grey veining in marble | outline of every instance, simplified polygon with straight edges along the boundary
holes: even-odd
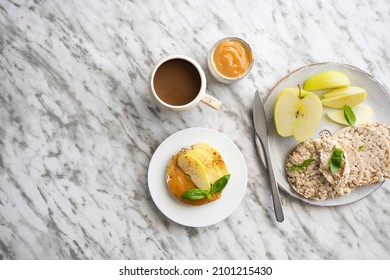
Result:
[[[252,119],[252,99],[257,88],[264,96],[279,79],[298,67],[320,61],[329,61],[352,64],[370,73],[389,91],[390,65],[390,1],[375,1],[135,1],[120,0],[106,1],[39,1],[1,0],[0,5],[0,259],[390,259],[390,191],[388,183],[367,198],[346,206],[325,208],[309,206],[282,193],[285,220],[281,225],[275,222],[269,188],[265,179],[265,174],[255,154]],[[186,228],[167,219],[154,204],[148,191],[147,170],[153,152],[164,139],[177,131],[189,127],[208,127],[222,132],[234,141],[243,153],[248,167],[248,188],[242,203],[229,218],[213,226],[202,228]],[[177,53],[187,55],[197,60],[206,71],[209,91],[224,103],[219,112],[203,105],[184,113],[171,113],[156,107],[149,95],[147,84],[150,69],[164,56]],[[241,36],[250,42],[255,53],[255,64],[251,74],[238,83],[227,86],[214,81],[206,67],[207,52],[218,39],[229,35]]]

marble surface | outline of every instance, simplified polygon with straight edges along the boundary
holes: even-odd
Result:
[[[390,55],[390,1],[176,1],[39,1],[1,0],[0,5],[0,259],[390,259],[390,189],[388,183],[363,200],[342,207],[314,207],[282,194],[285,220],[282,224],[275,222],[269,188],[255,151],[252,120],[252,102],[256,88],[265,96],[278,80],[294,69],[314,62],[329,61],[350,64],[370,73],[389,91]],[[190,228],[179,225],[166,218],[155,205],[149,193],[147,179],[148,166],[154,151],[165,138],[183,128],[204,127],[218,130],[233,140],[242,152],[248,167],[248,186],[243,201],[230,217],[215,225],[201,228]],[[169,54],[185,54],[197,60],[206,72],[209,91],[224,103],[219,112],[202,104],[189,112],[174,113],[158,108],[149,96],[147,82],[149,73],[155,63]],[[229,35],[240,36],[250,41],[255,54],[255,63],[251,73],[242,81],[228,86],[216,82],[209,73],[206,63],[207,53],[218,39]]]

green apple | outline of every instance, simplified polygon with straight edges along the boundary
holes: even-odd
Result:
[[[324,106],[336,109],[343,109],[345,105],[349,105],[349,106],[353,107],[359,104],[365,100],[367,96],[367,93],[365,89],[357,87],[346,87],[341,90],[334,95],[328,95],[323,97],[321,101]]]
[[[178,158],[178,166],[189,176],[191,180],[199,189],[208,190],[209,190],[211,186],[209,177],[206,169],[202,162],[191,154],[186,153],[181,155]]]
[[[330,70],[331,71],[326,71],[318,73],[310,77],[304,82],[303,89],[306,90],[317,90],[330,89],[348,86],[350,85],[350,81],[347,75],[343,73],[338,71]]]
[[[280,92],[276,99],[274,107],[274,117],[276,129],[279,135],[284,137],[293,136],[298,142],[302,142],[310,138],[320,122],[322,115],[322,105],[320,99],[313,93],[297,88],[286,88]]]
[[[367,106],[361,106],[353,107],[352,109],[356,118],[356,121],[355,125],[362,124],[368,122],[369,120],[372,116],[372,109],[370,106],[366,105]],[[344,110],[337,110],[330,112],[326,113],[326,114],[329,118],[335,122],[346,125],[348,125],[348,124],[345,119],[344,114]]]

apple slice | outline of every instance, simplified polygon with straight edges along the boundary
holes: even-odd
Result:
[[[356,118],[356,122],[355,125],[357,125],[365,123],[369,121],[369,120],[372,116],[372,109],[370,106],[366,105],[365,106],[361,106],[353,107],[352,109],[354,113]],[[325,114],[333,121],[344,125],[348,125],[348,124],[345,119],[344,114],[344,110],[336,110]]]
[[[206,155],[207,153],[209,162],[205,165],[206,169],[210,169],[211,168],[215,169],[215,172],[218,173],[218,179],[227,174],[228,174],[228,170],[224,161],[220,153],[215,148],[208,144],[199,142],[193,145],[193,150],[202,150]],[[210,177],[210,183],[214,183],[215,181]]]
[[[304,82],[303,89],[306,90],[319,90],[336,88],[348,86],[350,85],[350,81],[347,75],[343,73],[338,71],[330,70],[331,71],[327,71],[321,72],[310,77]]]
[[[367,92],[364,89],[356,87],[349,87],[345,88],[345,94],[340,94],[333,97],[324,97],[321,101],[324,106],[336,109],[343,109],[345,105],[349,105],[349,106],[353,107],[359,104],[365,100],[367,96]]]
[[[286,88],[280,92],[276,99],[274,107],[274,117],[276,129],[279,135],[284,137],[293,136],[298,142],[302,142],[310,138],[320,122],[322,115],[322,105],[320,99],[315,94],[296,88]]]
[[[366,90],[365,89],[358,87],[353,86],[349,86],[347,87],[337,88],[329,91],[327,92],[323,95],[323,99],[326,98],[330,98],[345,95],[353,94],[357,94],[362,92]]]
[[[178,157],[178,166],[189,176],[191,180],[199,189],[208,190],[209,190],[211,186],[208,174],[203,164],[198,159],[193,156],[188,154],[189,153],[186,153]]]
[[[204,167],[206,171],[209,178],[209,180],[211,184],[218,180],[222,175],[220,176],[218,169],[214,165],[214,163],[210,154],[208,154],[205,150],[201,149],[194,149],[187,152],[187,155],[190,155],[194,157],[199,160]]]

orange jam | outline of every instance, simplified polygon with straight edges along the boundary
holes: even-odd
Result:
[[[217,45],[213,54],[213,60],[216,71],[222,75],[228,78],[238,78],[245,74],[248,70],[251,65],[253,59],[251,51],[247,45],[243,42],[239,40],[235,39],[224,39]]]

